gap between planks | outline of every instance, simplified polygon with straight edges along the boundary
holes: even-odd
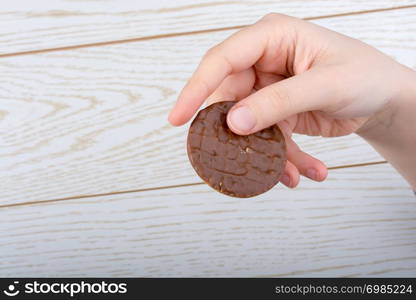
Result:
[[[152,40],[166,38],[208,33],[231,30],[235,30],[243,28],[249,25],[239,25],[233,26],[216,28],[192,31],[153,35],[136,38],[123,39],[119,40],[108,41],[82,44],[43,49],[26,51],[11,53],[0,54],[0,58],[35,54],[69,50],[84,48],[95,47],[119,44]],[[359,15],[371,13],[375,13],[394,10],[398,10],[416,8],[416,4],[408,5],[386,8],[382,8],[365,10],[348,12],[318,16],[301,18],[305,20],[314,20],[332,18],[355,15]]]
[[[148,188],[136,189],[121,191],[117,191],[97,194],[93,194],[73,196],[66,197],[46,200],[31,201],[19,203],[0,205],[0,209],[3,208],[31,205],[51,203],[69,200],[76,200],[88,198],[93,198],[107,196],[135,193],[145,192],[158,190],[162,190],[192,186],[201,185],[205,184],[205,182],[196,182],[194,183],[189,183],[173,185],[153,187]],[[383,164],[387,163],[387,161],[376,161],[378,162],[373,162],[354,164],[345,165],[330,167],[328,167],[328,170],[331,170],[347,168],[362,167]]]

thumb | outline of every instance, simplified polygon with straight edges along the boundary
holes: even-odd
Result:
[[[335,80],[337,79],[330,75],[327,70],[323,71],[322,70],[314,69],[298,75],[288,78],[265,87],[261,89],[235,104],[228,114],[227,119],[227,123],[231,130],[240,135],[247,135],[268,127],[278,122],[298,113],[325,108],[333,101],[336,96]]]

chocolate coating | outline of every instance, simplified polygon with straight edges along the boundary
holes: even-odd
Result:
[[[277,184],[284,170],[286,162],[286,146],[283,134],[277,126],[272,126],[261,131],[247,136],[241,136],[234,133],[229,129],[226,120],[227,113],[236,102],[230,101],[212,104],[199,112],[193,121],[189,129],[187,144],[188,156],[192,165],[200,177],[210,186],[220,192],[231,196],[244,198],[258,195],[267,191]]]

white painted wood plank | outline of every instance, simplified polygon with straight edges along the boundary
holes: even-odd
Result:
[[[3,2],[0,14],[0,54],[92,43],[126,39],[170,33],[184,32],[247,24],[252,23],[265,14],[272,12],[279,12],[301,17],[310,17],[373,9],[386,8],[415,4],[412,0],[392,0],[372,1],[354,0],[350,1],[298,0],[293,1],[275,0],[226,1],[218,0],[200,0],[196,1],[186,0],[176,1],[160,0],[148,1],[114,0],[103,1],[99,0],[80,1],[62,0],[54,0],[32,1],[19,0]]]
[[[290,190],[279,185],[267,193],[251,199],[238,199],[219,194],[205,185],[114,196],[64,201],[46,204],[18,206],[0,209],[1,230],[0,235],[0,276],[81,276],[317,276],[400,276],[416,274],[416,200],[405,181],[388,164],[337,170],[331,173],[328,181],[320,184],[305,180],[297,190]]]
[[[43,54],[5,58],[0,60],[0,117],[0,200],[2,204],[63,197],[186,183],[199,181],[187,160],[185,149],[186,127],[172,128],[166,123],[166,116],[179,91],[206,49],[227,36],[231,32],[219,32],[214,34],[199,35]],[[414,20],[416,9],[321,20],[317,23],[367,41],[410,66],[415,67],[416,27]],[[380,156],[368,145],[356,136],[333,139],[323,139],[298,136],[297,140],[303,149],[318,157],[330,166],[379,160]]]

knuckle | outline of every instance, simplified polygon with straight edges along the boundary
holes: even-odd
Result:
[[[219,46],[217,45],[212,47],[207,50],[204,56],[205,58],[209,58],[217,56],[219,52]]]
[[[278,13],[267,13],[261,20],[260,18],[260,23],[262,23],[266,26],[276,27],[277,26],[281,27],[287,30],[288,29],[292,27],[295,27],[302,22],[304,22],[302,20],[295,17],[290,16]]]
[[[283,15],[278,13],[273,12],[269,12],[271,13],[268,13],[261,18],[264,20],[275,20],[279,18],[281,18],[279,17]]]
[[[283,14],[272,12],[273,13],[269,13],[264,16],[263,16],[261,20],[272,23],[278,23],[286,20],[291,17],[288,16]]]
[[[219,44],[215,46],[208,49],[205,54],[203,58],[205,60],[209,62],[210,63],[220,64],[224,65],[227,69],[229,73],[233,72],[233,65],[229,58],[225,55],[222,47],[220,46],[223,44]]]

